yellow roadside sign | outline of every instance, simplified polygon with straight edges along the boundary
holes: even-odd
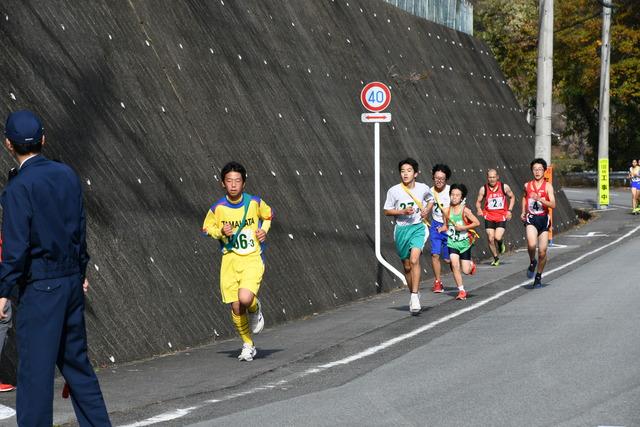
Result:
[[[603,206],[604,205],[609,206],[609,158],[604,158],[599,160],[599,165],[598,172],[599,176],[598,185],[599,205]]]

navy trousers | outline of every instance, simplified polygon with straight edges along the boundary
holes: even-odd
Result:
[[[111,426],[97,378],[87,356],[87,343],[84,316],[84,298],[81,275],[73,275],[63,278],[42,280],[31,282],[21,290],[19,309],[16,321],[19,364],[16,402],[18,425],[22,427],[51,427],[53,423],[53,389],[56,364],[70,387],[73,406],[80,426]]]

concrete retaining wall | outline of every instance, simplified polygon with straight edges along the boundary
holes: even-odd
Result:
[[[364,83],[377,79],[391,84],[393,122],[382,127],[382,180],[384,188],[397,183],[397,160],[411,155],[419,160],[426,180],[432,164],[446,161],[454,170],[452,182],[464,182],[475,194],[488,167],[496,167],[520,197],[533,153],[534,136],[492,56],[478,39],[415,17],[381,1],[359,0],[206,2],[187,1],[88,2],[8,0],[0,4],[0,117],[17,108],[34,108],[46,122],[47,155],[73,165],[85,183],[89,234],[91,291],[88,298],[87,315],[91,358],[99,365],[122,362],[185,348],[234,334],[227,309],[219,301],[218,278],[220,257],[217,242],[200,236],[201,223],[211,203],[222,195],[218,174],[223,164],[232,159],[245,163],[249,171],[247,190],[264,198],[277,212],[266,253],[267,270],[261,293],[268,326],[324,310],[395,287],[401,284],[377,266],[373,249],[373,126],[359,123],[362,108],[357,97]],[[560,230],[570,225],[574,217],[562,193],[555,223]],[[391,223],[384,220],[384,256],[400,267],[393,250]],[[506,236],[509,244],[522,244],[522,227],[514,222]],[[1,370],[14,370],[11,345]],[[12,163],[5,153],[0,168],[8,169]]]

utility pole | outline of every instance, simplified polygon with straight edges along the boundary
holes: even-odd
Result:
[[[549,166],[551,163],[551,131],[553,64],[553,24],[554,20],[553,11],[554,4],[553,0],[539,0],[539,30],[538,51],[537,74],[537,90],[536,113],[535,129],[536,133],[535,148],[535,158],[543,158]]]
[[[608,208],[609,203],[609,160],[608,156],[609,150],[609,95],[610,73],[610,35],[611,19],[613,4],[601,1],[603,8],[603,14],[601,56],[600,92],[599,115],[599,136],[598,159],[598,209]]]

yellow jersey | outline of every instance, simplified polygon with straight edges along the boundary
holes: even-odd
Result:
[[[257,252],[262,254],[262,247],[255,234],[256,230],[261,229],[268,233],[272,219],[272,209],[267,203],[257,196],[243,193],[242,199],[234,204],[225,196],[214,203],[210,208],[205,218],[202,229],[203,233],[220,241],[223,254],[231,252],[241,255],[248,255]],[[231,249],[227,249],[226,245],[231,239],[223,235],[222,228],[229,222],[235,236],[244,216],[245,208],[245,198],[249,198],[249,204],[247,212],[245,225],[237,236]]]

